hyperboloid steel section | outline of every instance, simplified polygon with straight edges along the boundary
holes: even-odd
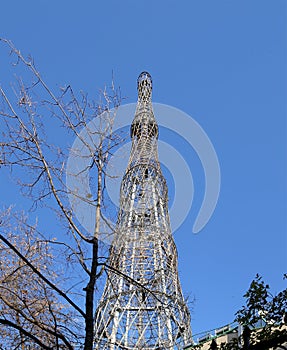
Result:
[[[129,162],[121,184],[120,205],[115,237],[110,252],[109,264],[110,268],[107,274],[107,280],[101,300],[96,312],[95,349],[101,350],[106,349],[112,350],[137,349],[147,350],[182,349],[191,341],[190,315],[182,294],[178,276],[177,263],[177,251],[171,232],[168,209],[168,193],[165,179],[162,174],[159,161],[157,148],[158,128],[153,112],[151,100],[152,86],[152,80],[149,73],[143,71],[138,78],[138,101],[135,116],[131,126],[132,147]]]

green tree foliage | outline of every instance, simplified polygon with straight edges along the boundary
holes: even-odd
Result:
[[[287,349],[287,321],[286,317],[287,307],[287,288],[274,295],[270,294],[270,286],[264,282],[261,276],[257,274],[254,280],[252,281],[248,290],[244,296],[246,300],[246,305],[241,308],[236,314],[236,321],[245,327],[245,332],[242,337],[245,338],[245,348],[250,350],[261,349]],[[283,279],[286,279],[287,275],[285,274]]]
[[[238,337],[234,337],[231,341],[225,342],[220,337],[212,339],[211,341],[195,345],[191,349],[219,350],[287,350],[287,288],[274,295],[270,293],[270,286],[264,282],[261,276],[257,274],[251,283],[249,288],[244,295],[246,301],[244,306],[235,313],[235,320],[238,324]],[[287,279],[286,273],[283,279]]]

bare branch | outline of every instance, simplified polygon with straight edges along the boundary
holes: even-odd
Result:
[[[46,345],[39,339],[36,337],[31,333],[27,331],[22,327],[8,320],[4,319],[0,319],[0,323],[3,325],[15,328],[16,329],[23,333],[24,335],[28,337],[44,349],[49,350],[53,350],[53,348]]]
[[[52,283],[39,271],[18,251],[1,233],[0,235],[0,239],[13,251],[21,258],[21,260],[25,262],[33,271],[35,273],[47,284],[60,295],[84,317],[85,317],[85,313],[72,301],[69,297]]]

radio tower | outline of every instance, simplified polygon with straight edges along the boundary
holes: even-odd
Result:
[[[138,91],[138,101],[134,119],[131,126],[132,148],[126,172],[121,183],[120,206],[114,241],[110,250],[109,267],[106,283],[102,297],[96,312],[95,349],[102,350],[115,350],[134,349],[149,350],[182,349],[191,342],[190,315],[182,294],[177,271],[177,251],[171,232],[168,209],[168,192],[165,179],[162,174],[159,161],[157,148],[158,128],[153,112],[151,100],[152,86],[152,80],[149,73],[144,72],[139,75],[137,83]]]

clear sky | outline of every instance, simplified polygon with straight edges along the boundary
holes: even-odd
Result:
[[[282,276],[287,270],[287,224],[286,220],[287,206],[286,161],[287,156],[286,133],[286,101],[287,63],[286,0],[196,0],[174,1],[167,0],[125,1],[71,1],[40,0],[18,1],[3,1],[1,8],[0,36],[11,39],[22,52],[33,56],[38,67],[47,81],[56,91],[60,86],[71,84],[76,91],[83,90],[97,97],[97,90],[110,83],[113,71],[116,85],[120,86],[127,103],[136,102],[136,78],[141,71],[147,70],[152,74],[154,85],[153,101],[179,108],[194,118],[202,127],[210,138],[218,156],[222,177],[220,197],[212,218],[205,228],[196,235],[192,234],[192,227],[202,200],[204,183],[203,174],[192,150],[184,148],[178,150],[188,162],[194,177],[195,197],[191,213],[175,234],[179,257],[179,270],[184,294],[195,298],[192,314],[193,334],[232,322],[234,314],[243,303],[242,296],[256,273],[260,273],[271,286],[273,291],[278,291],[284,287]],[[1,205],[19,201],[1,177]],[[7,83],[5,60],[0,55],[0,83]],[[172,143],[172,138],[164,141]]]

